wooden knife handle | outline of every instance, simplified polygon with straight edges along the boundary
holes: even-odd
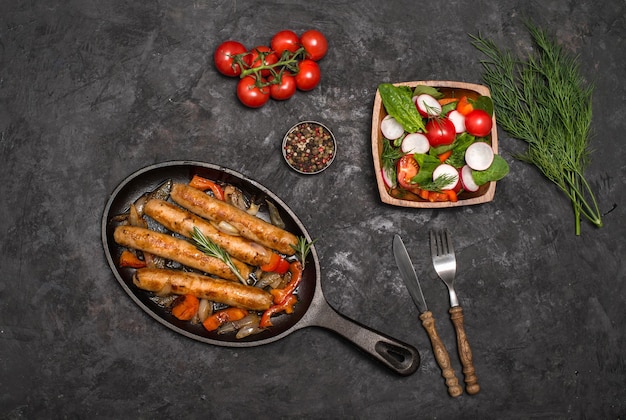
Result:
[[[458,351],[461,363],[463,367],[464,379],[466,386],[466,392],[471,395],[477,394],[480,390],[480,388],[473,364],[472,352],[464,329],[464,317],[461,305],[449,309],[450,317],[455,328],[457,339]]]
[[[442,371],[442,375],[446,380],[449,395],[453,397],[457,397],[462,394],[462,389],[458,382],[454,370],[451,366],[449,355],[436,330],[435,321],[430,311],[425,311],[419,316],[423,326],[427,332],[432,346],[435,358]]]

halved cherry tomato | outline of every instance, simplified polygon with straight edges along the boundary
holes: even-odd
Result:
[[[245,105],[252,108],[258,108],[264,105],[270,98],[268,87],[259,88],[256,84],[256,79],[252,76],[246,76],[240,80],[237,87],[237,95],[240,101]]]
[[[281,275],[285,274],[290,268],[290,264],[286,259],[282,258],[281,258],[277,266],[273,271]]]
[[[284,100],[288,99],[295,94],[296,90],[296,82],[295,77],[285,73],[281,74],[281,79],[280,83],[270,84],[270,95],[272,99],[279,100]],[[272,82],[274,78],[271,75],[268,79],[268,81]]]
[[[320,80],[321,76],[320,70],[318,64],[314,61],[310,59],[305,59],[300,62],[298,66],[299,70],[295,77],[296,85],[299,90],[303,91],[307,91],[311,90],[317,86]]]
[[[412,154],[407,154],[400,158],[397,164],[397,180],[399,185],[404,188],[408,190],[412,190],[417,187],[416,184],[411,183],[411,179],[417,174],[419,170],[419,166]]]
[[[492,127],[492,119],[490,115],[485,111],[481,109],[475,109],[466,115],[465,120],[466,131],[470,134],[479,137],[484,137],[488,135],[491,131]]]
[[[298,35],[294,32],[290,30],[283,30],[276,33],[273,37],[271,41],[271,49],[280,55],[286,50],[291,52],[295,52],[299,47],[299,40]]]
[[[244,45],[236,41],[230,40],[224,42],[218,46],[214,53],[214,64],[219,72],[227,76],[234,77],[240,75],[242,70],[239,65],[234,63],[233,56],[248,52]]]
[[[328,43],[326,38],[320,31],[316,30],[307,30],[301,35],[300,40],[301,45],[305,48],[307,57],[315,61],[317,61],[324,57],[328,49]]]

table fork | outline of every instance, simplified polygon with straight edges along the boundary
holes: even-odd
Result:
[[[459,304],[457,295],[454,287],[454,283],[456,272],[456,259],[451,239],[447,230],[435,232],[430,231],[431,254],[434,268],[440,278],[441,278],[448,288],[451,308],[449,309],[450,317],[456,331],[458,352],[463,367],[464,379],[466,386],[466,392],[471,395],[478,393],[480,389],[473,364],[472,354],[468,340],[464,328],[464,318],[462,308]]]

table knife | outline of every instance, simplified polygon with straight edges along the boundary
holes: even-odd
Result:
[[[410,294],[414,302],[420,313],[420,320],[429,337],[435,358],[442,371],[442,375],[445,379],[449,395],[456,397],[462,394],[462,389],[459,384],[453,368],[451,367],[450,358],[445,346],[438,334],[435,325],[435,321],[431,313],[428,309],[418,278],[405,246],[400,236],[395,234],[393,242],[393,250],[395,259],[401,275]]]

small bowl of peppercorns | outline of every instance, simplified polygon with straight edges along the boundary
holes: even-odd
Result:
[[[318,122],[312,121],[302,121],[290,128],[284,137],[282,145],[282,152],[286,162],[292,169],[299,173],[309,175],[319,173],[328,168],[335,158],[336,152],[336,141],[334,136],[330,130],[324,125]]]

